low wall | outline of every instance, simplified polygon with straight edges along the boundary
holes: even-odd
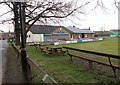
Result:
[[[66,41],[54,42],[54,45],[64,44],[77,43],[85,42],[96,41],[103,40],[103,38],[95,38],[91,39],[84,39],[76,40]]]

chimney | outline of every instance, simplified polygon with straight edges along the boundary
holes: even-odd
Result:
[[[90,31],[90,26],[89,29]]]

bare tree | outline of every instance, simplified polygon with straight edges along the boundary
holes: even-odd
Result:
[[[35,23],[37,22],[35,21],[39,21],[40,25],[42,23],[44,24],[48,22],[59,22],[60,19],[65,18],[69,16],[72,16],[74,14],[75,16],[75,13],[83,13],[81,9],[86,5],[90,3],[90,2],[83,3],[82,5],[78,6],[77,7],[73,1],[69,2],[64,2],[53,0],[41,0],[41,2],[33,2],[26,4],[27,8],[26,6],[26,24],[30,24],[29,25],[27,28],[27,32],[28,32],[31,26]]]
[[[73,1],[69,2],[60,1],[52,0],[42,0],[38,2],[34,1],[33,1],[26,3],[25,7],[26,11],[25,9],[26,13],[26,22],[27,26],[26,33],[26,35],[32,25],[37,22],[44,24],[45,24],[50,21],[51,22],[59,22],[59,19],[64,18],[65,18],[74,14],[75,16],[75,13],[82,13],[82,10],[80,10],[81,8],[90,3],[90,2],[83,3],[82,5],[78,6],[77,7],[75,3],[77,3]],[[13,12],[14,15],[12,19],[9,20],[13,20],[15,25],[15,37],[16,37],[15,39],[17,44],[19,44],[20,39],[19,38],[20,36],[19,21],[18,7],[17,2],[13,2],[9,3],[4,2],[0,4],[4,4],[8,6],[11,10],[8,12],[1,15],[2,16],[9,13],[9,12]],[[2,23],[7,21],[4,21],[6,20],[2,21]]]
[[[18,7],[18,3],[12,3],[13,5],[14,18],[14,21],[15,25],[14,23],[15,27],[15,32],[14,30],[15,34],[15,39],[16,45],[20,45],[20,31],[19,22],[19,18]]]
[[[58,24],[60,20],[64,18],[67,18],[68,16],[73,17],[75,17],[77,13],[78,14],[84,14],[84,11],[82,9],[92,1],[83,2],[85,3],[82,2],[82,4],[77,4],[79,0],[74,1],[74,0],[67,2],[69,1],[53,0],[41,0],[37,1],[33,1],[27,2],[25,6],[25,10],[26,14],[25,13],[26,18],[26,22],[25,22],[27,26],[26,31],[26,35],[28,31],[29,31],[30,27],[36,23],[43,24],[54,22],[58,22]],[[4,16],[6,14],[10,13],[12,11],[14,16],[13,17],[11,20],[13,20],[15,25],[16,44],[17,43],[19,44],[20,31],[19,28],[19,17],[17,3],[15,2],[8,3],[4,2],[1,2],[0,4],[4,4],[8,6],[11,10],[6,13],[5,13],[1,15],[0,16]],[[96,0],[96,6],[93,8],[96,9],[98,7],[104,8],[105,10],[105,8],[104,4],[102,0]],[[117,2],[114,0],[116,5]],[[4,22],[6,21],[2,21],[2,23]]]

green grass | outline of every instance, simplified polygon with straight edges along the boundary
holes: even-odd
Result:
[[[92,51],[104,53],[116,55],[120,55],[119,52],[119,48],[120,50],[119,44],[120,38],[106,38],[102,41],[88,42],[83,43],[71,44],[62,45],[62,46],[66,46],[73,47],[78,49],[82,49]],[[96,60],[98,60],[109,63],[108,60],[108,58],[106,57],[96,57]],[[112,63],[118,65],[118,60],[116,59],[111,59]]]
[[[28,45],[27,50],[28,56],[32,58],[36,63],[40,65],[42,69],[43,69],[54,79],[58,82],[61,83],[96,83],[107,82],[111,83],[109,82],[113,82],[117,81],[112,77],[110,77],[103,75],[97,75],[94,71],[85,69],[82,65],[73,63],[72,64],[69,60],[69,56],[65,55],[66,56],[58,55],[45,55],[45,54],[40,52],[40,50],[36,50],[35,47],[29,46]],[[81,49],[91,50],[99,52],[103,52],[113,54],[117,54],[116,50],[117,52],[117,48],[118,50],[117,44],[118,46],[117,39],[113,38],[108,38],[110,39],[106,39],[103,41],[92,42],[84,43],[71,44],[63,45],[61,46],[66,46],[75,47]],[[108,45],[107,43],[109,43],[107,42],[112,43]],[[112,47],[111,44],[114,45]],[[96,76],[97,78],[97,79],[95,78]]]
[[[88,50],[93,51],[105,53],[111,54],[118,55],[118,49],[120,48],[118,44],[120,43],[117,41],[120,41],[120,38],[106,38],[102,41],[100,41],[88,42],[73,44],[67,44],[62,46],[67,46],[74,47],[80,49]]]
[[[55,56],[45,55],[39,51],[36,51],[34,47],[28,47],[29,50],[26,51],[30,54],[27,55],[29,56],[36,62],[40,65],[42,69],[43,69],[52,77],[58,82],[65,83],[71,83],[69,82],[74,83],[72,82],[83,83],[87,82],[90,83],[95,83],[96,81],[95,79],[94,81],[92,74],[91,74],[87,71],[84,70],[84,68],[78,68],[78,66],[74,64],[71,64],[69,61],[69,57],[67,56]]]

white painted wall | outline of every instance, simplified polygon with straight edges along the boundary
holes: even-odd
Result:
[[[28,37],[27,38],[26,42],[32,42],[33,40],[33,33],[29,31],[27,34]],[[29,36],[30,34],[30,38]]]
[[[44,35],[42,34],[33,34],[33,42],[43,42],[44,40]]]
[[[28,38],[27,36],[27,42],[43,42],[44,40],[44,35],[42,34],[33,34],[33,33],[29,31],[27,34]]]

